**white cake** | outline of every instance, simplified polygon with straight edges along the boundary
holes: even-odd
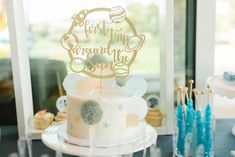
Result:
[[[144,99],[124,92],[121,87],[117,87],[112,79],[100,81],[99,79],[89,78],[82,77],[77,74],[70,74],[64,79],[63,85],[67,93],[67,102],[68,106],[67,111],[67,130],[69,134],[75,137],[86,139],[90,139],[91,137],[102,140],[105,139],[117,139],[130,135],[136,129],[140,122],[144,120],[146,114],[148,109],[147,105]]]

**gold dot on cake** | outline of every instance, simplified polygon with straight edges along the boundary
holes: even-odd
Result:
[[[65,48],[67,50],[71,50],[76,48],[79,42],[78,37],[73,33],[66,33],[62,36],[61,41],[61,43],[64,49]]]
[[[125,51],[127,52],[138,51],[142,46],[145,40],[145,36],[143,35],[135,35],[137,36],[132,36],[129,38],[127,43],[125,47]]]
[[[129,114],[127,114],[126,117],[126,126],[129,127],[136,127],[138,124],[140,120],[137,114],[131,113]]]
[[[126,12],[124,8],[120,6],[114,6],[116,7],[112,7],[109,15],[112,22],[115,23],[121,23],[125,20],[126,16]]]
[[[119,62],[115,64],[113,68],[114,73],[115,77],[127,77],[129,73],[129,67],[126,63],[122,62]]]
[[[74,72],[78,73],[82,71],[83,71],[83,70],[85,66],[83,60],[79,58],[74,58],[70,63],[71,70]]]
[[[75,120],[78,124],[79,122],[80,124],[81,118],[80,116],[76,116],[75,119]]]

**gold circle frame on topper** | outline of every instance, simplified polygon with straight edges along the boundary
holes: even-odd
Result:
[[[98,75],[99,74],[94,74],[88,71],[84,70],[85,68],[82,70],[78,72],[71,67],[71,65],[74,59],[76,59],[76,57],[73,57],[72,53],[74,49],[78,46],[79,40],[77,36],[73,32],[74,28],[78,26],[82,26],[85,19],[86,19],[87,15],[96,12],[103,11],[111,13],[111,8],[94,8],[89,10],[86,9],[82,10],[77,14],[73,15],[72,19],[73,19],[72,25],[70,27],[68,32],[63,35],[61,39],[61,43],[62,47],[68,51],[69,57],[71,59],[70,64],[71,70],[76,73],[82,72],[83,73],[91,77],[98,78],[102,78],[100,79],[106,78],[110,78],[115,77],[115,73],[114,70],[112,74],[103,75],[102,73]],[[123,77],[126,77],[129,73],[129,67],[131,66],[135,59],[138,51],[142,46],[145,40],[145,36],[143,35],[138,35],[136,30],[133,24],[129,18],[125,16],[125,17],[124,21],[128,24],[134,36],[139,36],[137,37],[142,38],[142,42],[133,49],[131,50],[133,53],[132,57],[126,65],[128,68]],[[75,45],[68,45],[68,47],[66,47],[63,43],[63,38],[66,38],[67,35],[68,39],[70,35],[71,36],[73,37],[75,41]],[[122,62],[117,62],[117,64],[123,63],[124,64],[126,63]],[[127,51],[127,47],[125,47],[126,52]],[[85,60],[80,60],[83,61]]]

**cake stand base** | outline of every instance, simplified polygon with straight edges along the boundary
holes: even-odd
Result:
[[[59,151],[66,154],[78,156],[84,156],[88,157],[91,156],[108,157],[112,156],[113,157],[118,157],[123,156],[123,155],[127,157],[132,155],[127,155],[145,149],[155,143],[157,138],[157,134],[156,130],[149,125],[147,123],[143,122],[144,130],[145,128],[145,133],[138,131],[136,131],[136,135],[131,137],[140,137],[137,139],[130,139],[124,143],[122,143],[118,145],[113,145],[105,147],[92,147],[81,145],[80,145],[69,143],[65,141],[61,141],[61,137],[59,135],[58,137],[58,132],[62,130],[61,129],[62,125],[66,128],[66,125],[62,124],[53,125],[46,129],[42,134],[42,142],[48,147],[56,151]]]

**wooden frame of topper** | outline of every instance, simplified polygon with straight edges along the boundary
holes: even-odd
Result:
[[[13,77],[15,93],[16,101],[17,116],[18,128],[19,136],[24,136],[31,135],[33,139],[40,139],[40,132],[33,130],[29,127],[29,122],[33,115],[33,106],[31,84],[30,75],[29,58],[27,50],[27,44],[25,20],[23,2],[18,0],[7,0],[6,3],[7,7],[7,11],[8,23],[10,39],[11,51],[11,55],[13,71]],[[159,1],[160,16],[160,37],[161,65],[161,76],[160,81],[161,85],[160,94],[161,96],[160,103],[166,113],[166,126],[157,130],[159,134],[172,134],[174,127],[173,123],[174,115],[174,87],[173,83],[174,77],[174,66],[173,68],[174,60],[174,17],[174,4],[173,0],[169,0],[165,1]]]

